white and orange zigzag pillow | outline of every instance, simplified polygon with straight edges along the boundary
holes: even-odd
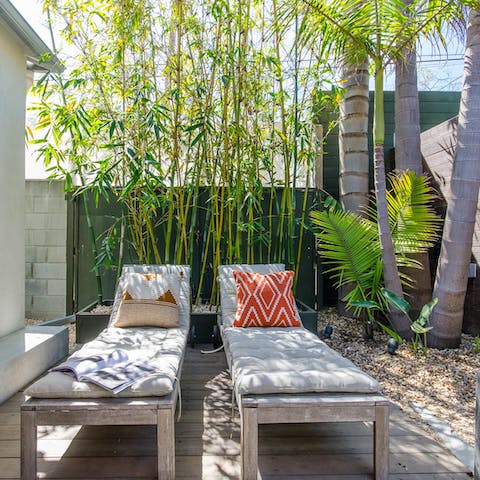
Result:
[[[237,309],[233,325],[235,327],[300,327],[301,325],[292,290],[294,271],[288,271],[266,274],[253,273],[234,270],[233,273],[237,290]]]

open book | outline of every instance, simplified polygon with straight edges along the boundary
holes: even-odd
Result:
[[[139,361],[133,361],[129,359],[127,352],[118,349],[109,353],[94,355],[87,357],[72,357],[57,366],[52,368],[51,371],[59,371],[72,376],[79,381],[91,382],[110,391],[115,394],[123,390],[131,385],[138,380],[153,373],[155,368]]]

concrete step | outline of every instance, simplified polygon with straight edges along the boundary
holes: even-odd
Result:
[[[0,404],[68,355],[68,327],[60,326],[43,326],[35,325],[20,329],[0,339]]]

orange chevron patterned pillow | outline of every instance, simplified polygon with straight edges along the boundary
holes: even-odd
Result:
[[[301,325],[292,290],[294,272],[288,271],[266,274],[252,273],[235,270],[233,272],[237,290],[237,309],[233,325],[235,327],[300,327]]]

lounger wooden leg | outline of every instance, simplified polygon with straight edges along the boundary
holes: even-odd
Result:
[[[241,456],[242,480],[257,480],[258,460],[258,425],[257,408],[242,408],[242,412],[241,419],[242,423],[241,432]]]
[[[159,409],[157,416],[157,445],[158,467],[158,480],[175,480],[175,443],[174,420],[174,410],[170,409]]]
[[[24,480],[35,480],[37,476],[36,466],[37,468],[37,437],[36,412],[33,410],[21,410],[21,478]]]
[[[389,408],[385,405],[377,405],[375,409],[374,436],[374,464],[375,480],[387,480],[389,475]]]

